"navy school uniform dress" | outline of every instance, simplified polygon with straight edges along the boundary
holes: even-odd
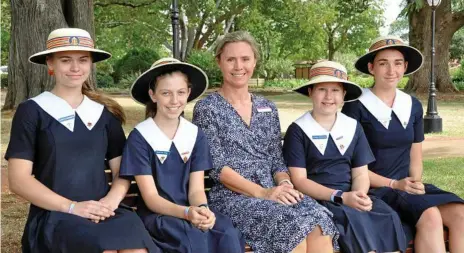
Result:
[[[105,174],[105,159],[109,160],[122,155],[125,140],[125,136],[120,122],[102,105],[84,96],[84,100],[78,108],[74,110],[66,101],[49,92],[45,92],[20,104],[13,119],[10,141],[5,158],[25,159],[33,162],[33,173],[36,179],[57,194],[74,201],[100,200],[109,192],[109,186]],[[161,252],[155,245],[138,217],[134,212],[121,208],[115,210],[116,215],[97,224],[85,218],[72,214],[45,210],[31,203],[29,213],[22,239],[22,253],[42,253],[47,252],[58,253],[100,253],[106,250],[133,249],[146,248],[151,253]]]
[[[124,151],[121,167],[121,176],[153,175],[158,193],[167,200],[179,205],[189,206],[188,194],[190,173],[198,171],[203,171],[212,168],[211,157],[205,134],[197,127],[180,116],[179,127],[173,140],[169,139],[158,127],[151,117],[136,126],[129,136]],[[212,229],[205,232],[193,226],[189,221],[175,217],[154,213],[146,206],[143,200],[139,198],[137,211],[158,246],[165,252],[194,253],[205,253],[209,252],[234,253],[244,252],[245,243],[239,231],[235,229],[230,219],[212,209],[216,217],[216,223]]]
[[[355,120],[341,113],[337,113],[337,119],[331,131],[327,131],[315,121],[308,111],[288,127],[284,142],[284,156],[289,167],[306,168],[308,178],[326,187],[346,192],[351,191],[352,180],[351,175],[351,169],[369,164],[375,160],[361,127]],[[385,203],[374,196],[370,196],[373,202],[373,209],[368,212],[359,211],[346,205],[325,201],[318,201],[334,214],[333,219],[340,233],[339,243],[343,252],[354,253],[374,251],[379,252],[405,251],[406,241],[399,216]]]
[[[385,177],[400,180],[409,176],[411,145],[424,141],[423,120],[423,110],[420,101],[397,89],[394,103],[391,109],[369,89],[365,89],[359,101],[345,103],[342,111],[360,122],[376,159],[374,163],[369,164],[369,169],[375,173]],[[410,224],[406,227],[408,240],[413,238],[413,229],[423,212],[428,208],[450,203],[464,203],[463,199],[452,193],[444,191],[431,184],[425,184],[425,195],[415,195],[386,187],[371,189],[371,193],[381,198],[397,212],[405,223]]]

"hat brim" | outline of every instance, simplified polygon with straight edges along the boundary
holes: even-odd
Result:
[[[420,51],[411,46],[403,45],[387,45],[367,53],[358,59],[355,64],[355,68],[359,71],[366,74],[371,75],[368,68],[368,63],[373,61],[376,54],[380,51],[386,49],[395,49],[401,52],[408,63],[408,67],[404,74],[404,75],[408,75],[412,74],[421,68],[424,61],[424,58]]]
[[[170,72],[179,71],[187,75],[189,81],[191,85],[191,91],[189,96],[186,102],[189,102],[199,97],[207,90],[208,86],[208,78],[205,72],[199,68],[193,65],[187,63],[181,62],[175,62],[171,63],[167,63],[150,69],[146,71],[138,77],[136,81],[132,84],[130,92],[132,98],[137,102],[145,106],[151,99],[149,95],[149,90],[150,84],[152,84],[158,76]]]
[[[46,57],[51,54],[53,53],[67,51],[87,51],[91,53],[92,55],[92,59],[93,63],[105,60],[111,57],[111,54],[105,51],[97,49],[89,48],[78,46],[66,46],[68,47],[53,48],[55,49],[47,50],[43,51],[35,54],[29,57],[29,61],[32,63],[39,64],[46,64]]]
[[[363,92],[361,87],[356,84],[352,82],[336,78],[336,77],[323,76],[323,77],[314,79],[309,82],[294,89],[292,90],[294,91],[301,94],[305,96],[309,96],[308,89],[308,88],[312,88],[315,84],[322,83],[334,82],[338,83],[342,83],[344,88],[346,92],[344,99],[345,102],[348,102],[356,100],[361,96]]]

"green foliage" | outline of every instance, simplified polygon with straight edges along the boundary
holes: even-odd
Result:
[[[0,81],[2,90],[4,88],[6,88],[8,87],[8,75],[6,74],[1,74],[0,76],[1,80]]]
[[[1,23],[0,27],[1,45],[1,52],[0,65],[8,65],[9,48],[10,34],[11,18],[11,14],[10,1],[6,0],[1,0]]]
[[[270,79],[270,80],[278,78],[287,78],[293,75],[295,69],[293,65],[293,61],[286,59],[276,58],[278,59],[272,59],[268,61],[263,65],[264,67],[265,75],[266,79]]]
[[[455,33],[452,39],[450,47],[450,57],[451,59],[455,59],[462,60],[464,56],[464,28],[461,28]]]
[[[374,81],[373,77],[365,75],[350,75],[349,77],[349,81],[353,82],[364,88],[369,88],[373,86],[374,82]],[[404,89],[409,79],[408,77],[404,77],[399,83],[397,87],[400,89]]]
[[[464,83],[464,64],[461,64],[459,68],[455,70],[451,73],[453,83]]]
[[[143,72],[137,71],[136,72],[125,74],[120,81],[114,85],[114,88],[117,88],[123,90],[129,90],[133,83]]]
[[[276,79],[274,80],[266,80],[264,84],[264,87],[271,88],[279,88],[292,89],[300,86],[309,81],[306,79]]]
[[[196,50],[191,52],[187,60],[188,63],[195,65],[201,68],[208,76],[209,82],[209,86],[212,87],[217,87],[221,84],[222,78],[222,74],[219,68],[216,63],[214,56],[212,52],[206,51],[196,51]]]
[[[107,88],[114,87],[114,81],[112,76],[111,75],[100,72],[97,72],[96,77],[97,87],[100,88]]]
[[[338,62],[344,66],[347,69],[348,73],[350,76],[354,74],[359,73],[355,68],[354,65],[355,61],[357,60],[359,56],[357,54],[351,53],[336,53],[335,56],[334,61]]]
[[[121,78],[125,76],[130,75],[136,72],[143,72],[149,69],[156,60],[160,59],[159,54],[155,51],[150,49],[143,48],[139,49],[134,49],[130,50],[120,59],[114,64],[114,71],[113,75],[115,82],[120,82]]]

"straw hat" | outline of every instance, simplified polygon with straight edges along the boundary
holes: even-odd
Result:
[[[377,53],[378,52],[385,49],[395,49],[400,51],[403,55],[408,64],[407,70],[405,71],[404,75],[408,75],[413,73],[419,69],[423,65],[424,58],[420,51],[415,48],[408,45],[404,42],[401,38],[393,36],[384,36],[375,39],[369,48],[368,52],[357,60],[355,64],[355,68],[361,72],[370,75],[368,68],[368,63],[373,61],[374,58]]]
[[[149,94],[149,86],[155,81],[158,76],[175,71],[179,71],[187,75],[188,79],[192,86],[190,94],[188,98],[188,103],[202,95],[208,87],[208,78],[205,72],[198,67],[194,65],[182,62],[174,58],[162,58],[154,63],[149,70],[146,71],[138,77],[136,81],[132,85],[130,91],[131,96],[135,101],[144,105],[151,100]]]
[[[311,67],[309,76],[310,78],[309,82],[292,90],[306,96],[309,96],[308,88],[312,88],[313,84],[332,82],[342,83],[346,92],[344,100],[346,102],[352,101],[358,99],[362,94],[362,89],[356,84],[352,82],[348,81],[347,71],[345,67],[339,63],[331,61],[322,61],[317,63]]]
[[[49,34],[47,41],[47,50],[37,53],[29,57],[29,61],[36,64],[46,64],[46,56],[52,53],[66,51],[86,51],[91,52],[93,62],[98,62],[110,58],[111,54],[105,51],[96,49],[94,47],[94,43],[89,33],[83,29],[73,28],[61,28],[53,31]]]

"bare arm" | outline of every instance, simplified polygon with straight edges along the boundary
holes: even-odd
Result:
[[[33,204],[41,208],[52,211],[67,212],[72,202],[72,201],[57,194],[44,185],[34,177],[32,175],[32,168],[33,164],[32,161],[22,159],[10,158],[8,161],[8,177],[10,190],[29,201]]]
[[[332,193],[336,190],[324,186],[309,179],[307,177],[305,168],[289,167],[291,178],[294,185],[295,185],[296,189],[309,196],[317,200],[321,200],[330,201]]]
[[[221,170],[220,177],[220,182],[224,185],[231,190],[245,195],[251,197],[259,198],[263,198],[265,194],[265,189],[259,185],[246,179],[229,167],[227,166]]]
[[[204,186],[204,171],[198,171],[190,173],[189,184],[189,188],[188,197],[190,205],[194,206],[198,206],[202,204],[207,204],[207,201]]]
[[[275,184],[278,185],[284,180],[288,180],[291,181],[291,179],[289,175],[287,174],[289,173],[283,172],[276,172],[274,176]]]
[[[368,171],[368,169],[367,165],[364,165],[364,166],[353,168],[351,173],[352,175],[352,181],[351,190],[354,191],[360,191],[367,194],[368,191],[370,186]]]
[[[410,155],[410,163],[409,176],[413,178],[413,180],[418,181],[422,181],[423,168],[422,159],[422,143],[420,142],[418,143],[413,143],[411,148]]]
[[[112,207],[112,208],[116,209],[119,204],[124,198],[130,186],[130,181],[119,177],[119,173],[121,161],[121,156],[114,158],[109,161],[109,166],[111,170],[113,179],[112,184],[110,190],[106,196],[105,195],[105,199],[109,199],[109,203]]]
[[[370,184],[370,186],[373,188],[388,187],[390,183],[391,179],[377,174],[369,170],[368,171],[369,178]]]

